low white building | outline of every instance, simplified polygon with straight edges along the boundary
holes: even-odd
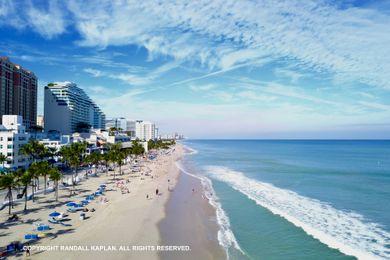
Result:
[[[23,124],[23,117],[16,115],[2,115],[2,125],[0,125],[0,153],[6,156],[8,160],[4,163],[4,167],[9,169],[24,168],[28,167],[30,162],[27,156],[20,153],[20,148],[28,142],[31,135],[25,132],[25,127]]]
[[[71,143],[71,139],[70,135],[64,135],[60,136],[60,139],[52,139],[46,138],[39,140],[38,141],[46,147],[50,148],[54,148],[57,150],[55,151],[60,151],[61,147],[67,145]]]

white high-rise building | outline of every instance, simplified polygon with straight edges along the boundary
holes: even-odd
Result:
[[[140,140],[147,141],[156,139],[156,128],[154,123],[147,121],[136,121],[135,126],[136,134],[136,138]]]
[[[127,126],[126,131],[130,137],[135,138],[136,136],[136,121],[134,120],[128,120],[127,122]]]
[[[27,143],[28,143],[30,136],[29,134],[25,132],[25,127],[23,124],[23,117],[16,115],[2,115],[2,125],[0,125],[0,153],[6,156],[7,160],[4,164],[5,169],[6,168],[14,169],[22,167],[25,168],[29,165],[29,161],[27,157],[19,152],[20,148]],[[1,168],[4,165],[0,165]]]
[[[105,129],[105,115],[100,109],[87,95],[87,94],[74,83],[68,82],[57,82],[55,83],[49,83],[45,88],[44,108],[45,130],[47,132],[52,131],[56,131],[66,135],[76,132],[81,123],[90,125],[92,128],[99,129]]]

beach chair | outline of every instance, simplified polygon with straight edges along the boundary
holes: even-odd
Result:
[[[41,231],[41,232],[50,230],[50,227],[47,225],[41,225],[37,227],[37,231]]]
[[[73,213],[77,211],[78,210],[74,207],[69,207],[67,210],[68,212]]]
[[[38,240],[39,238],[37,234],[27,234],[23,237],[27,240]]]
[[[54,218],[49,218],[48,221],[49,223],[56,224],[60,224],[60,221]]]

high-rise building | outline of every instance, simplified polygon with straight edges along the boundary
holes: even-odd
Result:
[[[20,148],[28,142],[30,135],[25,132],[25,128],[22,117],[17,115],[2,115],[2,125],[0,125],[0,153],[6,156],[6,160],[4,164],[5,168],[15,169],[20,167],[25,168],[29,165],[29,159],[24,155],[20,153]]]
[[[135,124],[136,128],[136,138],[140,140],[147,141],[156,139],[156,128],[154,123],[147,121],[139,121],[141,120],[135,122],[137,123]]]
[[[18,65],[13,63],[6,57],[0,57],[0,124],[2,119],[2,115],[20,115],[23,119],[23,123],[27,129],[36,126],[37,114],[37,78],[34,73],[25,69]]]
[[[37,118],[37,126],[41,126],[40,127],[44,128],[44,117],[42,115],[38,115]]]
[[[106,123],[105,126],[108,131],[111,128],[121,129],[122,131],[126,131],[127,127],[127,120],[125,118],[121,117],[119,118],[114,118],[106,119]]]
[[[47,132],[52,131],[57,131],[65,135],[77,132],[82,127],[89,126],[96,129],[105,129],[105,115],[95,103],[89,98],[85,92],[74,83],[68,82],[57,82],[53,83],[49,83],[45,88],[44,107],[45,131]]]
[[[128,120],[126,124],[127,128],[126,129],[127,134],[131,137],[134,138],[136,137],[136,121],[132,120]]]

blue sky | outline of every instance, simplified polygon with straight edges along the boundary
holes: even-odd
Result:
[[[132,119],[145,119],[155,121],[163,132],[178,131],[195,138],[390,138],[390,1],[302,1],[298,0],[274,1],[223,0],[205,1],[110,1],[106,0],[88,1],[76,0],[64,1],[2,0],[0,4],[0,55],[10,56],[11,60],[35,72],[39,79],[40,90],[39,109],[42,113],[43,86],[52,81],[73,81],[85,90],[102,108],[108,117],[123,116]]]

